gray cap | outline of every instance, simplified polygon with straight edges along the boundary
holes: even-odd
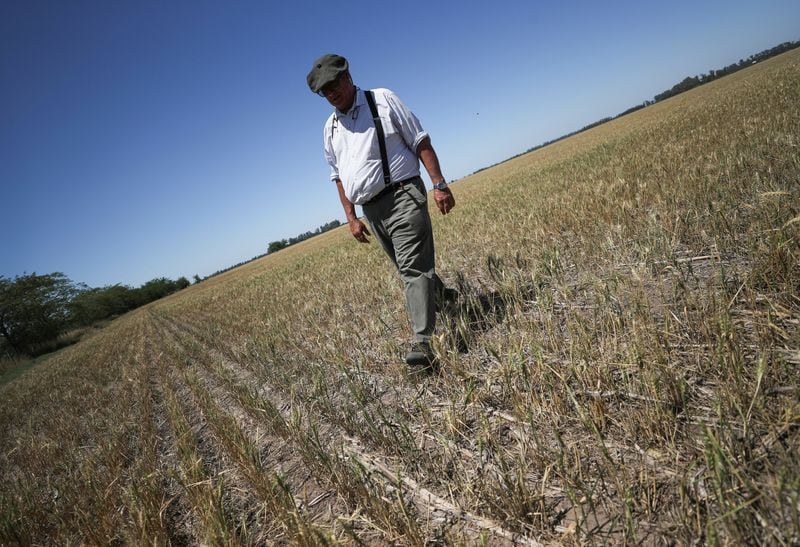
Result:
[[[349,66],[347,61],[344,57],[334,54],[326,54],[316,60],[307,76],[307,82],[312,92],[317,93],[326,84],[333,81],[342,73],[348,70]]]

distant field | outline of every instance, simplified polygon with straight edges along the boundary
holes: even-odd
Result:
[[[442,313],[436,344],[443,365],[437,375],[410,375],[400,359],[408,334],[401,284],[377,244],[358,245],[343,227],[200,283],[128,315],[0,387],[0,544],[321,544],[328,543],[405,544],[665,543],[800,544],[800,126],[800,50],[796,50],[462,180],[452,187],[459,205],[449,217],[434,216],[440,274],[462,292],[462,302]]]

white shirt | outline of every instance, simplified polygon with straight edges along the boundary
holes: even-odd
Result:
[[[363,204],[385,187],[379,145],[371,113],[363,90],[357,89],[353,107],[345,114],[335,109],[324,125],[324,156],[331,168],[331,181],[341,180],[347,198],[354,204]],[[377,109],[384,130],[387,156],[389,162],[391,181],[396,182],[420,175],[419,162],[416,152],[417,146],[429,135],[422,128],[418,119],[393,92],[387,89],[379,88],[373,90]]]

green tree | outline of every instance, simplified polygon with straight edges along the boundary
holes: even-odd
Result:
[[[284,239],[280,241],[274,241],[269,244],[268,249],[268,253],[276,252],[288,246],[288,241]]]
[[[117,284],[110,286],[83,290],[74,297],[70,303],[70,310],[74,321],[80,325],[88,325],[107,318],[125,313],[136,305],[134,290],[127,286]]]
[[[79,291],[78,287],[62,273],[56,272],[45,275],[30,274],[18,276],[13,280],[0,276],[0,333],[10,348],[19,353],[32,353],[37,346],[56,338],[66,330],[70,323],[69,304],[71,300]]]
[[[146,282],[137,290],[139,294],[139,301],[138,305],[142,305],[159,299],[175,291],[175,282],[165,277],[159,277]]]

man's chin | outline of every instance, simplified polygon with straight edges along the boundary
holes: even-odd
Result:
[[[340,96],[340,97],[329,99],[330,104],[331,104],[341,112],[345,112],[349,111],[352,106],[355,99],[354,97],[349,100],[349,102],[345,96]]]

